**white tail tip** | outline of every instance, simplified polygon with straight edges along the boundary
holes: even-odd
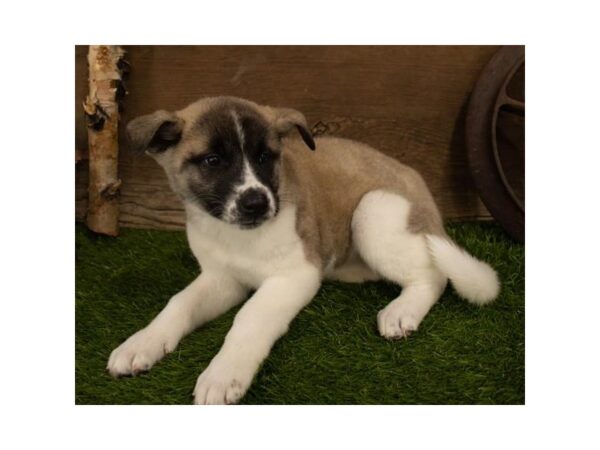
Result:
[[[451,282],[459,295],[474,304],[483,305],[492,301],[497,297],[500,290],[500,284],[496,272],[487,264],[478,260],[452,242],[445,238],[427,234],[427,244],[435,265]]]

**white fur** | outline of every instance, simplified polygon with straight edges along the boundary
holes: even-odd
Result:
[[[188,206],[187,236],[192,251],[198,260],[203,270],[226,273],[244,285],[253,288],[258,288],[268,277],[284,271],[293,271],[295,267],[302,267],[308,264],[304,255],[303,244],[295,229],[295,207],[287,204],[277,216],[265,222],[257,228],[245,230],[233,225],[227,224],[192,206]]]
[[[237,113],[233,110],[232,109],[231,113],[235,126],[238,136],[240,145],[240,149],[244,150],[245,140],[245,136],[240,122]]]
[[[445,276],[449,278],[459,295],[473,303],[481,305],[491,302],[498,296],[500,285],[496,272],[487,264],[476,259],[465,251],[446,239],[438,236],[427,235],[427,241],[428,247],[436,266]]]
[[[248,289],[244,287],[234,279],[225,273],[211,272],[204,272],[183,290],[171,298],[168,304],[154,320],[147,326],[133,335],[111,353],[106,370],[114,376],[130,375],[149,370],[154,364],[176,347],[180,339],[199,326],[217,317],[246,298]]]
[[[378,327],[381,335],[390,339],[405,337],[417,329],[421,321],[442,293],[446,283],[446,279],[433,264],[423,235],[410,233],[408,229],[408,220],[411,206],[409,202],[400,195],[378,190],[370,192],[364,195],[353,215],[352,226],[354,244],[362,258],[371,269],[387,279],[400,284],[403,288],[401,294],[378,314]]]

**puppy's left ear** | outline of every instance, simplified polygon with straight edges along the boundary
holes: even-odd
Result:
[[[316,146],[314,140],[310,131],[309,131],[306,119],[303,114],[296,110],[287,108],[268,108],[270,114],[272,118],[273,125],[278,135],[282,137],[288,134],[295,129],[297,130],[305,143],[311,150],[315,150]]]

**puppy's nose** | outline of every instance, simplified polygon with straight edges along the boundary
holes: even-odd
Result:
[[[257,216],[263,215],[267,210],[269,205],[267,196],[263,191],[256,189],[249,189],[241,195],[238,201],[238,207],[242,213]]]

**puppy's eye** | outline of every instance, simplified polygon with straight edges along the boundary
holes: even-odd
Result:
[[[216,154],[209,154],[202,159],[202,164],[212,167],[216,167],[220,165],[222,161],[220,156]]]
[[[257,161],[259,164],[263,164],[272,159],[273,159],[274,155],[271,151],[267,150],[263,150],[258,156]]]

